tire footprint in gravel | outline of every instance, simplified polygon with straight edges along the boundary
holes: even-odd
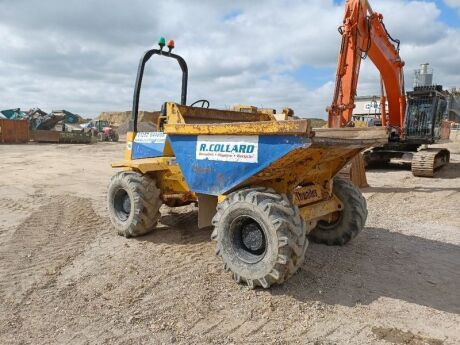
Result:
[[[21,301],[36,289],[46,287],[54,281],[56,276],[64,266],[70,263],[103,228],[107,229],[107,221],[97,216],[92,207],[90,200],[71,196],[60,196],[52,199],[32,213],[18,226],[8,242],[0,248],[0,300],[3,300],[16,303]]]

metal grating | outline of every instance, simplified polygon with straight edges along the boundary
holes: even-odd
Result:
[[[433,115],[432,117],[434,106],[434,101],[433,97],[422,97],[410,100],[406,115],[405,124],[405,128],[406,136],[411,137],[424,137],[431,136],[433,125],[432,121]]]

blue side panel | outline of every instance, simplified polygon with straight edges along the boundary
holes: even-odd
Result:
[[[133,142],[132,147],[132,159],[136,159],[158,157],[162,156],[165,144],[166,139],[166,135],[162,132],[138,132]]]
[[[253,136],[173,136],[168,136],[177,160],[187,183],[193,192],[211,195],[220,195],[248,179],[291,151],[303,147],[311,146],[311,140],[305,137],[292,135],[286,136],[275,135]]]

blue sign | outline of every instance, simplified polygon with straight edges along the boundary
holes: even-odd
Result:
[[[166,140],[166,135],[162,132],[138,132],[132,144],[132,159],[150,158],[163,156],[163,152]]]

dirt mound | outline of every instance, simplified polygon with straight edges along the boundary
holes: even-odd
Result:
[[[129,119],[131,115],[131,111],[126,111],[122,112],[103,112],[95,119],[109,121],[112,125],[116,126],[120,126],[121,124],[126,123]]]
[[[311,126],[314,128],[322,128],[327,125],[327,121],[323,119],[315,118],[308,118],[311,122]]]
[[[141,122],[139,123],[138,124],[138,132],[147,132],[156,131],[157,126],[152,123],[148,122]],[[121,135],[123,135],[127,133],[128,129],[128,123],[124,123],[117,128],[118,133]]]
[[[102,120],[106,120],[114,126],[121,126],[127,124],[131,116],[131,111],[126,111],[122,112],[102,112],[96,119]],[[160,113],[157,111],[153,112],[143,111],[139,111],[139,122],[147,122],[156,123],[158,119]]]

